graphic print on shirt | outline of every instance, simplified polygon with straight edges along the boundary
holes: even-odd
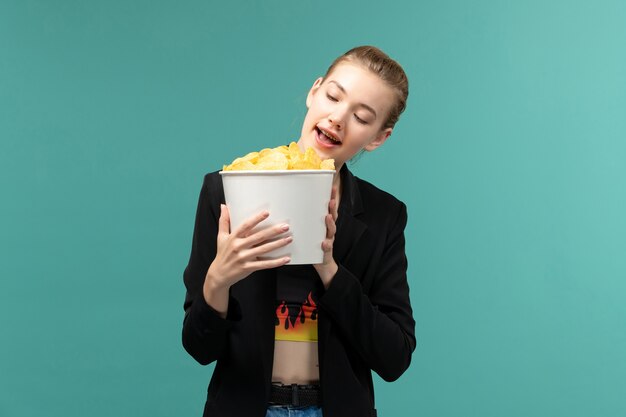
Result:
[[[310,292],[307,298],[302,304],[292,303],[288,303],[282,300],[276,309],[276,319],[275,340],[304,341],[318,341],[317,326],[317,315],[318,313],[317,306],[312,296],[312,292]]]

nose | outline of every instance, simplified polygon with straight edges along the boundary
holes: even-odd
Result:
[[[343,117],[341,113],[339,112],[334,112],[328,116],[328,120],[330,124],[336,128],[337,130],[341,130],[343,126]]]

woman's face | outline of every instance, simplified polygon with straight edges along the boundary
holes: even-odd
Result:
[[[306,102],[308,111],[305,117],[300,138],[298,143],[302,149],[313,147],[322,158],[333,158],[337,169],[363,149],[371,151],[382,145],[392,132],[392,128],[381,128],[395,100],[394,90],[376,75],[357,64],[342,62],[324,79],[320,78],[316,80],[308,94]]]

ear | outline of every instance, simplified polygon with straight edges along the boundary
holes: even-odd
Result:
[[[318,90],[322,83],[324,78],[320,77],[315,80],[315,81],[310,89],[306,99],[306,107],[309,108],[314,94]]]
[[[388,139],[391,134],[393,130],[393,128],[386,128],[382,130],[381,130],[373,140],[367,145],[363,148],[367,151],[370,152],[374,150],[380,146]]]

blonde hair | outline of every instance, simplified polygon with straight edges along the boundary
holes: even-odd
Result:
[[[396,92],[396,101],[390,110],[386,120],[381,127],[384,128],[394,127],[401,114],[405,109],[408,96],[408,79],[401,65],[377,47],[371,46],[358,46],[348,51],[333,61],[323,78],[325,80],[338,64],[346,61],[359,64],[366,68],[378,76],[390,86]]]

